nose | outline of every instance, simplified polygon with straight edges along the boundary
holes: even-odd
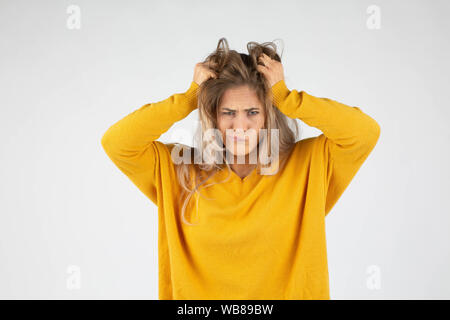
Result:
[[[242,114],[238,114],[235,118],[232,125],[233,130],[239,130],[247,131],[247,130],[249,126],[248,120],[246,115],[241,113]]]

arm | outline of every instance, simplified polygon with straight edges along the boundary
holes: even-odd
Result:
[[[356,107],[351,107],[327,98],[320,98],[310,95],[304,91],[290,90],[286,87],[285,81],[281,80],[273,85],[272,89],[274,105],[283,113],[292,118],[297,118],[309,125],[319,129],[324,133],[317,138],[317,142],[328,160],[326,178],[326,199],[325,214],[326,216],[342,194],[377,143],[380,133],[380,126],[376,121]]]
[[[166,146],[160,142],[155,141],[176,122],[184,118],[197,107],[197,93],[199,85],[193,80],[188,90],[183,93],[177,93],[162,101],[154,103],[150,103],[143,106],[129,114],[111,126],[104,134],[101,141],[104,150],[115,165],[149,198],[157,205],[157,189],[158,183],[157,179],[161,165],[160,161],[161,157],[161,153]]]

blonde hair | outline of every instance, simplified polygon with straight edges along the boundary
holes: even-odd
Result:
[[[201,186],[205,188],[214,184],[204,185],[211,177],[226,166],[229,172],[228,178],[221,182],[227,181],[231,173],[231,169],[224,153],[216,152],[216,157],[208,157],[208,152],[204,153],[206,146],[213,146],[215,150],[225,150],[218,142],[217,137],[205,137],[204,133],[210,129],[217,129],[217,109],[226,90],[244,85],[253,90],[261,103],[265,112],[264,128],[269,132],[273,129],[279,129],[279,154],[276,160],[280,168],[282,168],[299,135],[299,128],[297,122],[283,114],[274,106],[271,88],[263,74],[256,69],[258,62],[258,57],[263,53],[280,62],[281,58],[277,53],[277,45],[273,42],[260,43],[252,42],[247,43],[248,54],[240,53],[234,50],[230,50],[226,39],[221,37],[215,51],[208,55],[203,62],[217,75],[216,79],[211,78],[203,82],[198,89],[198,108],[200,124],[195,135],[195,141],[201,141],[198,148],[175,143],[175,145],[182,146],[183,154],[187,149],[192,157],[190,163],[183,162],[175,165],[178,181],[183,191],[180,199],[184,198],[181,213],[182,221],[189,225],[194,225],[186,220],[185,215],[187,205],[193,195],[196,199],[196,208],[198,208],[198,195],[204,197],[199,190]],[[265,150],[271,150],[271,137],[269,133],[268,138],[260,142]],[[195,164],[194,158],[199,155],[207,158]],[[262,165],[258,156],[256,171],[261,172]],[[291,129],[290,124],[295,129]]]

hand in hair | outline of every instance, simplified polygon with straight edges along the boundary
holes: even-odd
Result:
[[[270,58],[270,57],[263,53],[262,54],[258,59],[258,62],[261,62],[265,65],[257,65],[257,70],[263,74],[271,87],[278,82],[282,80],[284,80],[284,73],[282,64],[278,61]]]
[[[203,84],[202,83],[210,78],[217,78],[217,76],[215,72],[209,68],[208,64],[200,62],[195,65],[193,80],[195,82],[199,85]]]

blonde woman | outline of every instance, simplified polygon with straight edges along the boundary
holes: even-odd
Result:
[[[358,107],[348,106],[331,99],[315,97],[303,91],[289,90],[285,84],[283,67],[274,43],[247,43],[248,55],[229,49],[226,39],[222,38],[213,53],[195,66],[193,79],[187,91],[174,94],[163,101],[145,104],[111,126],[102,137],[102,146],[111,160],[158,208],[159,299],[330,299],[325,230],[325,218],[377,143],[380,133],[380,125]],[[174,123],[183,119],[198,107],[201,126],[197,132],[201,140],[197,147],[157,141]],[[295,118],[323,131],[320,136],[298,140],[298,128]],[[266,150],[267,161],[250,161],[259,150]],[[204,152],[213,145],[215,152]],[[212,129],[216,134],[204,135]],[[261,134],[265,128],[269,134]],[[256,135],[245,135],[256,131]]]

